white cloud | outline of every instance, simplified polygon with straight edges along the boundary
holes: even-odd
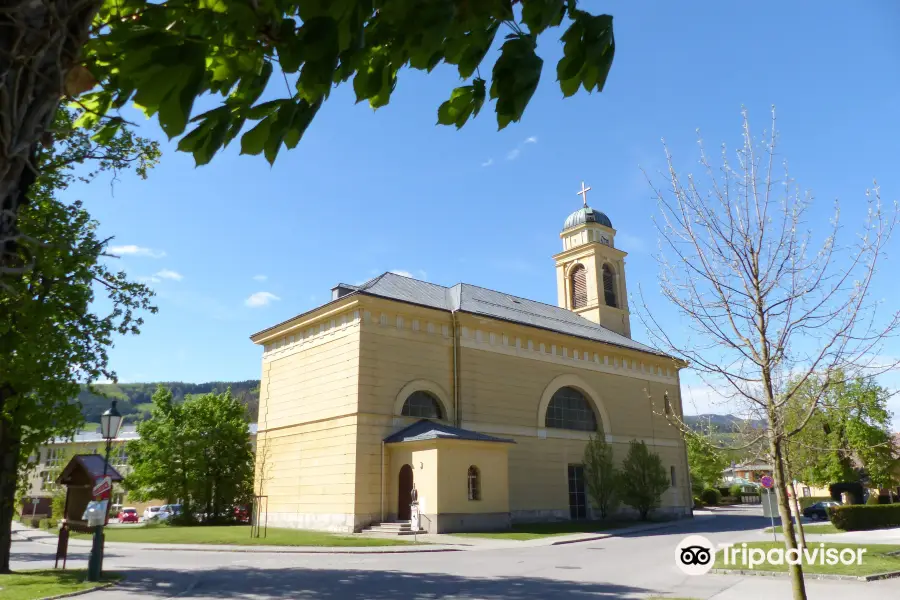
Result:
[[[488,160],[482,163],[481,164],[482,167],[488,167],[494,164],[494,162],[493,158],[489,158]]]
[[[529,136],[515,148],[509,151],[506,156],[506,159],[511,161],[517,159],[521,154],[525,146],[529,144],[536,144],[539,139],[535,136]]]
[[[122,245],[120,246],[112,246],[108,249],[109,253],[120,256],[126,255],[147,257],[154,258],[163,258],[167,254],[163,251],[135,245]]]
[[[176,281],[180,281],[184,278],[183,275],[173,270],[167,269],[162,269],[155,274],[155,277],[162,279],[168,279]]]
[[[140,276],[136,278],[138,282],[143,283],[158,283],[162,280],[155,276]]]
[[[249,296],[245,301],[245,305],[252,308],[257,308],[269,305],[271,302],[280,300],[280,297],[272,293],[265,291],[260,291]]]
[[[262,274],[258,274],[260,275],[254,275],[252,279],[259,282],[263,282],[267,280],[267,276]]]

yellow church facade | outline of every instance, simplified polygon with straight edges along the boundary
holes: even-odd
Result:
[[[590,518],[592,511],[585,487],[582,460],[586,442],[600,425],[620,462],[633,439],[644,440],[666,465],[671,485],[662,497],[661,513],[689,516],[692,504],[685,448],[678,431],[667,423],[662,399],[667,392],[669,409],[681,414],[678,362],[631,339],[624,271],[626,254],[615,247],[615,232],[607,216],[586,206],[568,218],[562,231],[563,251],[555,257],[560,302],[554,306],[467,284],[446,287],[389,273],[358,286],[338,284],[329,303],[251,336],[263,348],[255,491],[269,525],[345,532],[358,531],[372,524],[410,519],[410,502],[416,497],[421,527],[431,532],[501,529],[513,522]]]

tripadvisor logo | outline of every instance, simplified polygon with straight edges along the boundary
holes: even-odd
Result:
[[[816,546],[808,547],[800,546],[796,549],[772,548],[767,550],[760,548],[748,548],[747,542],[740,545],[728,544],[722,546],[724,565],[728,567],[745,567],[752,569],[762,565],[823,565],[834,566],[840,564],[847,566],[862,565],[863,555],[867,552],[867,548],[842,548],[826,547],[826,543],[820,543]]]
[[[703,536],[692,535],[685,538],[677,545],[675,553],[676,565],[687,575],[701,575],[709,572],[715,566],[717,553],[721,552],[723,568],[754,570],[759,567],[789,565],[823,565],[834,566],[840,564],[847,566],[862,565],[866,548],[841,548],[828,547],[823,543],[809,547],[801,546],[795,549],[775,548],[768,549],[753,547],[748,547],[747,543],[737,544],[724,544],[717,548],[712,542]]]

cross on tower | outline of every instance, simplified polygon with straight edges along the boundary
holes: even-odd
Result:
[[[582,187],[581,191],[577,192],[577,195],[582,195],[584,207],[588,207],[587,206],[586,196],[587,192],[591,190],[591,187],[585,187],[585,184],[582,180]]]

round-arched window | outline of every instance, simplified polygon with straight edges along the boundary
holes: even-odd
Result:
[[[582,392],[572,387],[562,387],[554,393],[548,406],[545,419],[545,427],[553,428],[592,432],[597,431],[597,419],[591,404]]]
[[[469,467],[467,474],[467,486],[468,500],[473,501],[481,500],[481,493],[480,470],[475,466],[473,465]]]
[[[587,294],[586,271],[585,267],[579,264],[572,269],[570,276],[571,305],[573,309],[578,309],[587,305]]]
[[[440,402],[431,394],[425,391],[420,390],[412,393],[406,400],[403,405],[401,412],[401,416],[415,417],[433,419],[443,419],[443,415]]]
[[[604,293],[605,305],[612,307],[617,307],[617,296],[615,288],[615,277],[613,272],[609,265],[604,264],[602,268],[602,274]]]

